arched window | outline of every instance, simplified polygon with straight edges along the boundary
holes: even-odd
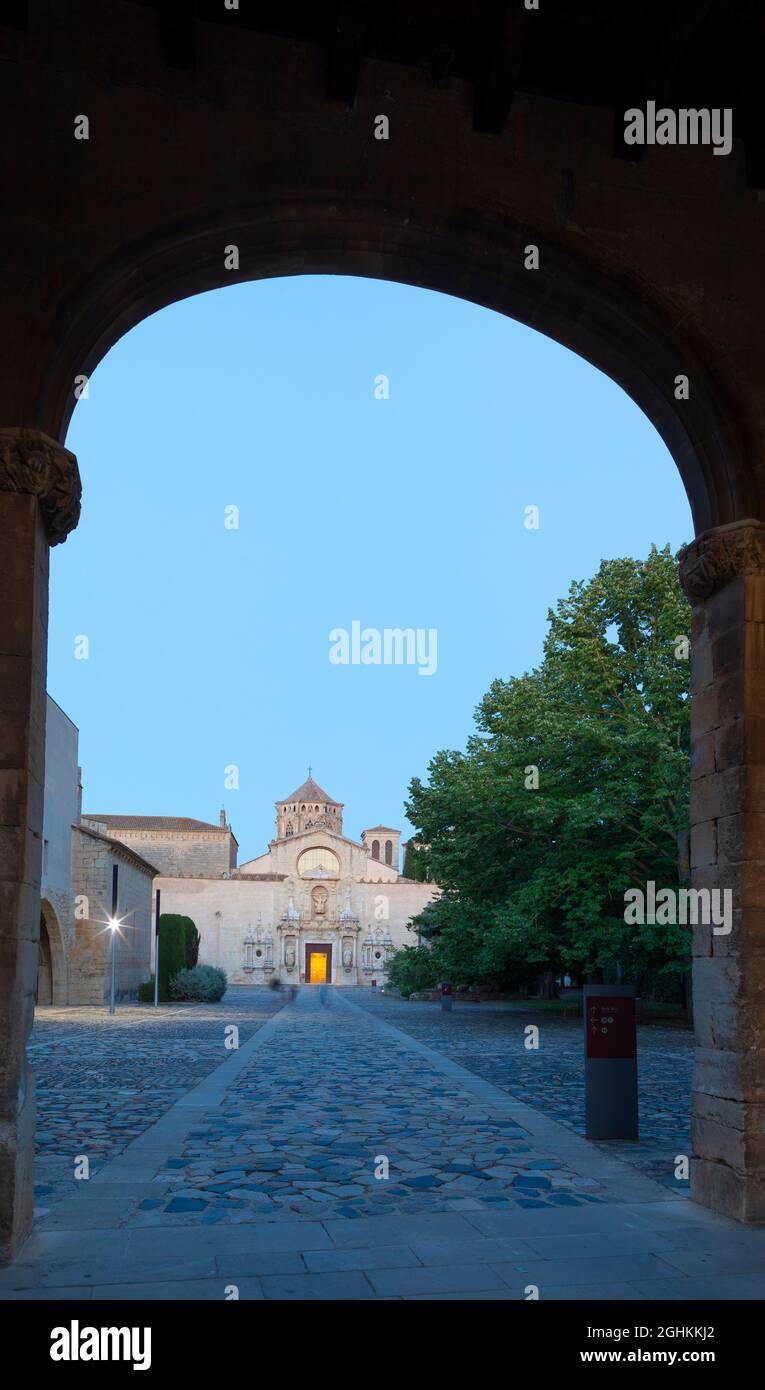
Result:
[[[380,857],[380,844],[378,840],[373,840],[371,853],[373,859],[379,861]]]
[[[393,846],[391,841],[387,840],[385,844],[385,861],[386,865],[392,865]]]
[[[288,822],[286,829],[286,837],[290,837],[294,834],[292,822]]]
[[[336,855],[330,850],[323,847],[315,847],[305,851],[300,856],[297,866],[300,877],[333,878],[339,877],[340,863]]]

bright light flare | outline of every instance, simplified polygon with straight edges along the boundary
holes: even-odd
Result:
[[[119,919],[121,918],[110,917],[105,921],[103,928],[104,932],[116,933],[122,938],[124,939],[122,931],[120,930],[123,924],[126,920],[125,918]]]

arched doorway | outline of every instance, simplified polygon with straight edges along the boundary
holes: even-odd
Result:
[[[35,1002],[37,1006],[53,1005],[53,970],[49,937],[44,912],[40,913],[40,934],[38,950],[38,959],[37,982],[35,997]]]
[[[35,1004],[39,1007],[64,1005],[67,1001],[66,972],[66,960],[60,930],[55,912],[48,899],[43,899],[41,903],[36,986],[35,991]]]

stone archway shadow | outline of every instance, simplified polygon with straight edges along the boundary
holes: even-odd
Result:
[[[655,426],[677,465],[689,498],[696,532],[757,514],[758,500],[746,459],[753,444],[744,437],[740,413],[727,398],[718,370],[705,362],[704,346],[659,296],[637,281],[607,276],[584,253],[574,259],[562,245],[521,223],[499,226],[418,221],[406,210],[318,201],[268,205],[190,224],[186,221],[156,231],[100,264],[60,305],[51,336],[55,349],[39,366],[40,389],[33,413],[39,429],[63,443],[75,405],[75,378],[89,375],[118,339],[157,310],[193,295],[237,283],[298,274],[338,274],[390,280],[459,297],[508,316],[552,338],[598,368],[624,389]],[[689,375],[694,385],[689,400],[678,402],[673,395],[678,373]],[[540,270],[524,268],[524,247],[539,246]],[[223,255],[228,246],[238,248],[239,269],[226,270]]]

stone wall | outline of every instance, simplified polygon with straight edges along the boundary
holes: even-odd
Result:
[[[73,877],[77,898],[77,915],[69,968],[69,1003],[77,1005],[98,1005],[108,1000],[110,989],[111,934],[105,925],[111,913],[112,871],[114,863],[118,865],[118,917],[123,921],[117,941],[116,993],[118,998],[133,995],[139,984],[148,979],[151,972],[152,935],[152,870],[99,835],[83,829],[75,829],[73,836]]]
[[[204,875],[213,877],[224,874],[236,866],[237,846],[230,828],[207,831],[180,831],[157,829],[132,829],[113,824],[107,820],[98,823],[105,827],[104,833],[120,841],[153,864],[161,873],[175,877]]]
[[[46,705],[45,774],[41,903],[50,942],[52,966],[52,1001],[55,1006],[68,1003],[68,963],[74,940],[74,896],[72,884],[72,826],[78,816],[78,730],[60,707],[48,695]]]

